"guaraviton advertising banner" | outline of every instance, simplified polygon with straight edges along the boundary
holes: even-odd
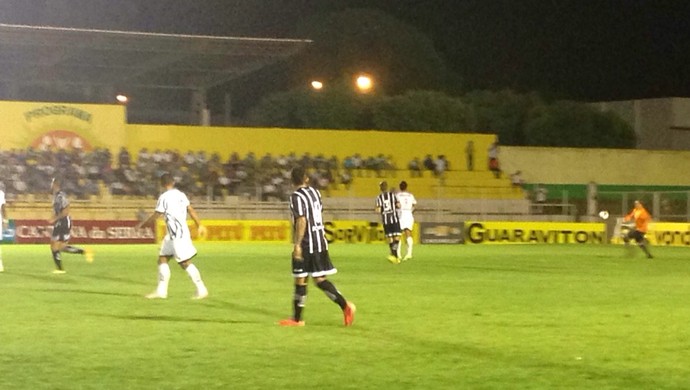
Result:
[[[584,244],[603,244],[607,242],[606,227],[601,223],[572,223],[550,222],[465,222],[465,243],[470,244],[517,244],[530,243],[553,244],[569,243]]]

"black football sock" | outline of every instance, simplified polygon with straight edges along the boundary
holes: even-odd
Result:
[[[307,286],[305,285],[295,285],[295,292],[293,301],[294,317],[294,321],[301,321],[302,312],[304,308],[306,302]]]
[[[63,251],[68,253],[79,254],[83,254],[84,252],[84,250],[80,248],[69,245],[63,248]]]
[[[316,285],[333,301],[341,307],[341,309],[345,309],[347,302],[346,300],[331,282],[327,280],[323,280]]]
[[[389,246],[391,254],[392,255],[397,257],[397,250],[398,242],[394,241],[390,243],[389,242]]]
[[[63,270],[62,265],[60,254],[60,252],[59,251],[52,251],[52,256],[57,269],[59,270]]]

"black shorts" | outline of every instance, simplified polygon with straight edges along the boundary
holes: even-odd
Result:
[[[321,277],[337,273],[337,269],[333,265],[330,259],[328,251],[316,253],[307,253],[303,250],[303,260],[292,259],[292,271],[293,277],[305,277],[309,276],[316,277]]]
[[[71,222],[69,218],[64,218],[55,222],[51,236],[52,241],[57,241],[66,242],[70,239],[71,233]]]
[[[642,232],[638,230],[632,229],[628,232],[627,237],[629,239],[634,239],[636,242],[641,243],[644,241],[645,233]]]
[[[401,234],[401,230],[399,222],[393,222],[395,223],[384,224],[383,226],[386,237],[400,236]]]

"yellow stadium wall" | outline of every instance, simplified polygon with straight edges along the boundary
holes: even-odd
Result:
[[[259,158],[266,153],[276,155],[292,153],[330,156],[335,155],[340,159],[358,153],[364,158],[381,154],[392,156],[399,169],[406,169],[408,161],[415,157],[444,154],[450,162],[452,169],[465,169],[465,147],[471,139],[475,146],[475,171],[486,171],[487,150],[495,135],[466,133],[460,134],[339,130],[307,130],[297,129],[140,125],[126,124],[126,115],[124,106],[61,103],[0,101],[0,149],[5,150],[33,147],[81,147],[85,148],[104,147],[115,153],[123,146],[135,155],[139,149],[172,149],[180,152],[205,150],[210,153],[218,152],[224,160],[234,151],[242,157],[253,151]],[[690,185],[690,151],[656,151],[640,150],[510,147],[503,146],[500,152],[501,165],[506,175],[520,169],[526,182],[551,184],[596,182],[603,184],[673,185]]]
[[[358,153],[364,158],[381,154],[392,156],[399,169],[406,169],[407,163],[414,157],[423,158],[426,154],[446,156],[453,169],[465,168],[465,148],[469,140],[473,141],[475,146],[475,170],[486,170],[486,152],[495,135],[483,134],[447,134],[435,133],[306,129],[202,127],[196,126],[148,125],[127,124],[125,107],[120,105],[105,105],[37,102],[1,101],[0,106],[0,150],[23,149],[30,147],[71,149],[75,147],[87,150],[98,147],[110,149],[114,155],[124,146],[135,156],[140,148],[157,149],[172,149],[180,152],[205,150],[210,153],[219,153],[224,160],[234,151],[243,157],[251,151],[259,158],[268,152],[275,156],[294,152],[299,156],[307,152],[314,156],[322,153],[326,158],[335,155],[340,159]]]
[[[93,147],[107,147],[114,150],[125,144],[125,110],[123,106],[110,105],[77,104],[57,103],[4,101],[0,103],[0,148],[4,150],[17,149],[24,149],[31,146],[38,148],[45,147],[56,147],[67,149],[74,147],[82,148],[87,150]]]
[[[654,185],[685,186],[690,185],[690,151],[662,151],[609,149],[548,148],[532,147],[502,147],[500,155],[504,169],[508,174],[520,169],[524,180],[531,183],[558,184],[595,182],[601,184],[630,185]]]
[[[495,135],[466,133],[458,134],[370,131],[299,129],[203,127],[192,126],[126,125],[127,146],[133,153],[144,147],[150,149],[176,149],[182,152],[201,150],[219,153],[224,160],[232,152],[236,152],[242,157],[252,151],[259,158],[266,153],[276,156],[293,152],[299,156],[305,153],[315,156],[322,153],[326,158],[335,155],[341,159],[349,155],[358,153],[364,158],[381,154],[393,156],[398,168],[405,169],[409,160],[415,157],[423,158],[427,153],[435,157],[441,154],[445,155],[455,169],[465,169],[465,147],[468,141],[473,140],[475,147],[475,170],[485,170],[488,146],[495,139]]]

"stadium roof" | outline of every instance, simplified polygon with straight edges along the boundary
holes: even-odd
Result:
[[[152,33],[5,24],[0,23],[0,82],[17,85],[34,85],[38,84],[84,86],[126,86],[150,88],[183,89],[206,89],[226,82],[296,53],[311,42],[310,40],[245,38]]]

